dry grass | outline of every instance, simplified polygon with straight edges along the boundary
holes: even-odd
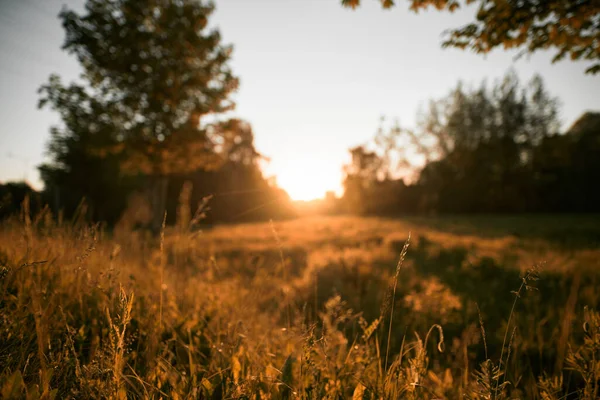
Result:
[[[123,398],[370,399],[506,399],[510,398],[597,399],[600,388],[600,317],[592,310],[600,305],[598,285],[600,249],[583,235],[581,242],[556,243],[556,235],[544,238],[544,228],[530,233],[536,219],[512,220],[508,230],[489,221],[429,219],[388,220],[351,217],[320,217],[283,222],[215,227],[201,231],[189,229],[190,218],[164,233],[164,238],[153,238],[141,232],[107,232],[79,221],[56,223],[47,212],[31,218],[25,211],[21,217],[3,223],[0,229],[0,397],[37,399],[68,398]],[[410,230],[413,237],[404,258],[400,256]],[[529,269],[543,262],[538,279]]]

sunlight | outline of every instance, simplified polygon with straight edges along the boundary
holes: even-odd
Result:
[[[288,193],[292,200],[301,201],[305,201],[323,198],[327,191],[334,191],[339,192],[341,184],[341,178],[337,172],[337,168],[321,168],[321,166],[315,165],[307,166],[303,164],[302,168],[292,168],[292,165],[287,168],[281,168],[276,174],[276,180],[278,185]]]

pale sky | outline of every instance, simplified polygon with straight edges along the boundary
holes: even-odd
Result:
[[[585,64],[566,61],[551,65],[552,53],[540,53],[514,61],[515,52],[496,50],[485,58],[467,51],[441,48],[441,33],[446,29],[459,26],[469,21],[474,11],[473,7],[454,14],[431,11],[415,14],[409,11],[407,1],[399,0],[399,6],[390,11],[381,9],[377,0],[363,0],[363,6],[354,11],[340,7],[340,0],[217,0],[212,25],[219,28],[225,43],[234,44],[232,69],[241,79],[240,89],[234,97],[237,103],[235,115],[249,121],[253,127],[257,150],[272,159],[265,169],[267,176],[277,175],[277,182],[295,198],[321,196],[328,190],[341,190],[342,166],[348,159],[348,148],[367,141],[375,134],[380,116],[398,118],[403,126],[413,127],[417,110],[430,99],[444,96],[461,80],[468,84],[479,84],[485,77],[491,82],[513,67],[524,82],[536,72],[542,75],[550,92],[562,100],[561,119],[565,129],[586,110],[600,110],[600,76],[584,75]],[[63,3],[80,11],[84,0],[0,0],[0,181],[26,179],[37,188],[42,187],[36,167],[44,160],[50,125],[60,121],[52,111],[37,109],[37,89],[54,72],[62,76],[64,81],[75,79],[79,73],[77,62],[60,49],[64,35],[57,15]]]

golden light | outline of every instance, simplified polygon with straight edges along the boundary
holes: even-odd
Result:
[[[300,167],[295,168],[291,165],[283,166],[275,173],[278,186],[285,190],[290,196],[292,200],[301,201],[305,201],[324,198],[327,191],[340,191],[341,183],[340,169],[338,165],[326,166],[307,163],[302,163]]]

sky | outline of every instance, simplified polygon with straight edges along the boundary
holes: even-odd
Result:
[[[240,89],[234,96],[237,106],[234,115],[252,123],[257,150],[271,160],[263,166],[266,176],[275,176],[277,183],[298,200],[321,196],[328,190],[341,191],[342,165],[349,160],[348,148],[370,141],[378,128],[380,118],[398,119],[404,127],[414,127],[417,112],[429,99],[443,97],[460,81],[477,86],[484,78],[493,83],[512,67],[524,82],[538,72],[544,79],[548,90],[561,101],[561,120],[565,129],[587,110],[600,110],[600,76],[584,75],[586,64],[567,61],[551,64],[552,52],[542,52],[516,59],[514,51],[496,50],[484,57],[468,51],[440,48],[443,30],[460,26],[470,21],[476,8],[469,7],[453,14],[428,11],[416,14],[408,10],[408,1],[399,0],[397,8],[382,11],[377,0],[363,0],[363,5],[355,11],[341,7],[340,0],[218,0],[210,24],[220,30],[224,43],[233,45],[234,51],[230,66],[241,82]],[[83,0],[0,0],[0,182],[25,179],[38,189],[43,186],[36,167],[48,159],[45,152],[51,126],[60,122],[58,116],[49,109],[37,110],[38,89],[52,73],[57,73],[66,81],[75,80],[80,72],[75,58],[60,49],[65,36],[57,16],[63,5],[76,10],[83,10]]]

